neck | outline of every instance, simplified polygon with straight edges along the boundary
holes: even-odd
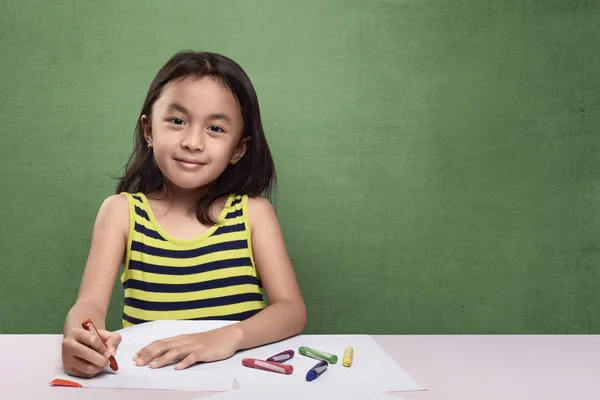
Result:
[[[181,210],[187,213],[194,214],[198,199],[207,191],[206,187],[194,189],[182,189],[170,183],[165,182],[162,188],[158,191],[157,196],[163,201],[169,203],[169,206],[175,209]]]

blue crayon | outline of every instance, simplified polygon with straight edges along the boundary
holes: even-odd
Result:
[[[321,361],[310,369],[307,373],[306,378],[307,381],[311,381],[315,379],[319,376],[327,369],[328,365],[327,361]]]

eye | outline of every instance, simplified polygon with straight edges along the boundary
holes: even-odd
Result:
[[[181,126],[185,123],[182,119],[178,118],[169,118],[168,120],[176,125]]]
[[[210,129],[212,133],[213,132],[217,133],[224,132],[224,130],[218,126],[213,125],[208,128]]]

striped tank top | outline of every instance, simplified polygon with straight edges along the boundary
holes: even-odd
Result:
[[[247,195],[239,196],[233,195],[229,196],[216,224],[201,236],[188,240],[174,238],[164,231],[157,221],[144,194],[122,193],[127,197],[129,205],[129,230],[124,271],[121,277],[124,289],[123,327],[156,320],[245,320],[265,308],[262,292],[262,287],[253,259],[247,209]]]

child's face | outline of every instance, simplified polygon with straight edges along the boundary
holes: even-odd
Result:
[[[189,78],[167,85],[152,107],[152,120],[149,126],[147,116],[142,116],[142,122],[147,143],[152,146],[156,162],[163,175],[170,183],[187,190],[201,188],[217,180],[229,163],[236,163],[243,155],[248,145],[248,138],[242,139],[243,120],[238,102],[232,93],[216,80],[209,78],[196,79]]]

